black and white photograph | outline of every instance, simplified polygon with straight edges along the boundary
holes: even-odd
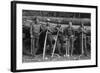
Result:
[[[96,6],[80,5],[62,4],[50,3],[26,2],[14,1],[16,2],[12,2],[12,47],[11,51],[12,55],[12,71],[28,71],[45,70],[60,69],[75,68],[92,67],[96,67],[97,65],[97,8]]]
[[[67,12],[63,12],[45,11],[41,11],[27,10],[23,10],[22,13],[22,25],[23,30],[22,34],[23,44],[23,57],[22,59],[23,63],[28,62],[36,62],[53,61],[60,61],[77,60],[82,60],[91,59],[91,14],[89,13],[85,13]]]

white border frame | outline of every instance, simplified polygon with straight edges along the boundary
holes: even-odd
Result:
[[[32,4],[34,5],[29,4],[31,5],[25,4],[17,4],[16,9],[17,12],[16,13],[17,17],[16,15],[16,26],[17,30],[16,28],[17,33],[15,34],[17,34],[16,38],[17,36],[17,40],[16,43],[17,41],[16,54],[16,63],[17,61],[16,65],[17,69],[16,67],[17,70],[29,69],[33,69],[46,68],[61,67],[68,67],[79,66],[96,65],[96,46],[95,42],[96,44],[96,38],[95,40],[96,36],[96,32],[95,34],[96,30],[96,19],[95,21],[96,17],[96,9],[91,8],[71,7],[70,7],[65,6],[67,7],[54,6],[40,5],[36,5]],[[91,48],[91,60],[86,60],[70,61],[65,61],[49,62],[39,62],[35,63],[37,62],[33,63],[35,62],[27,63],[22,63],[22,12],[23,8],[25,10],[38,10],[53,11],[61,11],[65,12],[63,11],[70,12],[79,12],[77,11],[87,13],[91,13],[91,45],[92,43]]]

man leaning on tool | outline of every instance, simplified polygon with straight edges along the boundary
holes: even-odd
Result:
[[[62,46],[63,46],[63,30],[61,26],[60,21],[58,21],[57,26],[55,27],[56,36],[58,36],[57,40],[55,41],[57,44],[56,44],[56,48],[57,49],[60,56],[62,56],[64,54],[62,53]],[[58,32],[59,32],[59,33]],[[57,33],[58,33],[58,34]]]
[[[86,39],[87,30],[85,28],[83,22],[80,26],[79,30],[80,38],[80,43],[81,53],[81,57],[83,55],[88,56],[88,52],[86,42],[87,44]]]

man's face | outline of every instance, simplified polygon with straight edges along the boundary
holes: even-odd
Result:
[[[57,25],[60,26],[60,24]]]
[[[71,27],[72,26],[72,22],[69,22],[69,26]]]
[[[84,28],[84,24],[80,24],[82,25],[80,26]]]
[[[46,27],[46,24],[42,24],[43,27]]]

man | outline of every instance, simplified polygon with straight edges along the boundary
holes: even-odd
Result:
[[[53,45],[57,47],[54,48],[57,49],[60,56],[62,56],[63,55],[61,51],[63,44],[63,37],[62,32],[63,34],[63,30],[60,23],[59,22],[55,28],[55,31],[54,31],[56,34],[55,43],[57,43]]]
[[[52,54],[51,53],[53,46],[52,42],[53,40],[53,36],[52,35],[53,31],[51,26],[49,22],[50,22],[50,19],[47,19],[47,23],[46,30],[48,31],[47,38],[47,43],[46,47],[47,45],[47,50],[49,50],[48,54]]]
[[[31,40],[32,38],[31,42],[32,46],[31,44],[31,52],[33,56],[35,56],[39,45],[38,46],[39,42],[38,44],[39,39],[40,27],[40,25],[36,22],[38,22],[36,16],[33,20],[33,21],[30,26],[31,36]]]
[[[83,55],[87,56],[88,52],[87,49],[86,40],[86,36],[87,32],[84,26],[84,24],[81,24],[80,28],[79,29],[80,33],[79,31],[80,37],[80,45],[81,51],[81,55]]]
[[[43,53],[43,49],[45,47],[47,52],[47,47],[51,51],[50,49],[52,48],[52,32],[50,27],[50,24],[49,24],[50,19],[47,19],[47,23],[41,24],[41,27],[40,27],[40,36],[39,36],[39,49],[37,54],[42,54]],[[46,38],[46,34],[47,34],[47,39],[45,39]],[[46,44],[45,44],[45,40],[46,40]],[[47,32],[47,33],[46,33]],[[45,44],[45,45],[44,45]]]
[[[31,43],[30,43],[30,27],[26,26],[29,25],[31,21],[26,20],[25,23],[23,23],[23,27],[22,28],[23,28],[23,31],[22,32],[23,32],[23,52],[24,54],[30,55],[30,50],[32,49],[30,47],[31,47]],[[27,22],[29,23],[27,24]],[[27,24],[27,25],[26,24]]]
[[[74,47],[74,40],[73,42],[74,35],[74,31],[72,26],[72,22],[69,22],[69,24],[67,28],[65,28],[64,33],[64,34],[68,39],[67,38],[68,43],[67,41],[68,47],[67,49],[69,50],[67,50],[68,54],[67,52],[68,56],[72,56]]]
[[[39,49],[38,49],[36,54],[39,54],[37,55],[42,54],[43,54],[43,50],[45,37],[46,33],[46,23],[45,25],[44,23],[40,25],[40,29],[39,42],[39,47],[38,45]]]

